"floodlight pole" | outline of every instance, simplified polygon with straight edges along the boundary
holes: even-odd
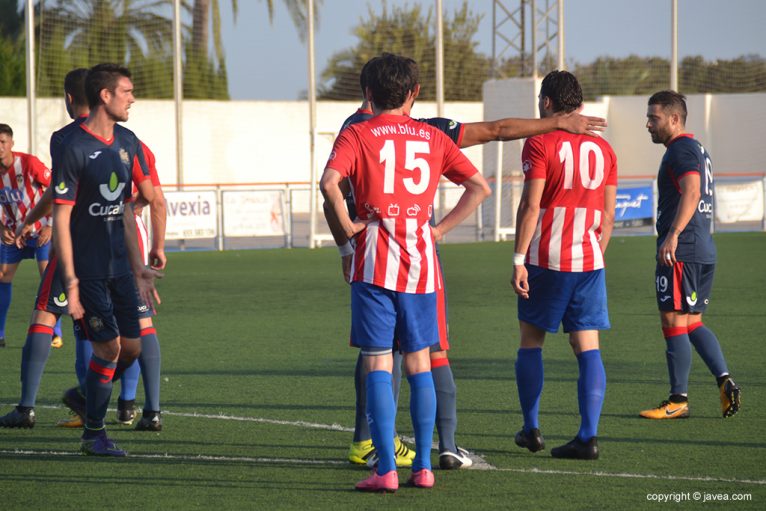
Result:
[[[558,70],[566,70],[565,57],[565,43],[564,20],[564,0],[558,0],[557,28],[558,58],[557,60],[558,64],[557,66]]]
[[[34,44],[34,0],[26,0],[25,15],[26,55],[26,84],[27,106],[27,119],[28,141],[27,149],[30,154],[36,154],[36,106]]]
[[[181,0],[174,0],[173,5],[173,25],[174,35],[173,44],[174,48],[173,59],[174,91],[175,127],[176,161],[176,183],[179,190],[183,188],[184,179],[183,142],[183,82],[182,45],[181,28],[182,24],[181,15]]]
[[[670,88],[673,90],[678,91],[678,5],[677,0],[671,0],[671,54],[670,77]]]
[[[443,21],[443,9],[442,0],[436,0],[436,45],[435,49],[436,87],[437,117],[444,117],[444,60]]]
[[[316,127],[316,107],[315,74],[314,35],[314,4],[313,0],[307,0],[308,48],[308,89],[310,144],[310,191],[309,248],[316,248],[317,198],[317,171],[315,159]]]

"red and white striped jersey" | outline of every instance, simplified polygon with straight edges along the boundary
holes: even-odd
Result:
[[[438,129],[403,115],[379,115],[367,121],[351,125],[341,133],[335,143],[327,165],[349,179],[354,196],[357,218],[372,220],[357,237],[352,267],[352,281],[361,281],[395,291],[409,293],[430,293],[442,288],[437,265],[435,246],[429,222],[433,212],[432,205],[441,175],[460,185],[478,171],[452,141]]]
[[[0,205],[2,205],[4,225],[13,231],[23,222],[27,214],[35,205],[50,184],[51,172],[39,159],[32,155],[13,151],[14,162],[2,176],[0,191]],[[41,227],[50,225],[50,217],[45,217],[35,224],[33,233],[37,232]]]
[[[555,131],[547,134],[535,136],[526,141],[522,154],[522,164],[525,180],[544,179],[545,185],[541,201],[537,226],[527,254],[527,263],[556,271],[574,272],[593,271],[604,267],[604,258],[599,244],[604,206],[604,188],[608,185],[617,185],[617,168],[616,157],[610,145],[603,138]]]

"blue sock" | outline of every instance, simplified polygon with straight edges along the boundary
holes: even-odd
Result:
[[[0,282],[0,337],[5,337],[5,329],[8,311],[11,303],[12,295],[12,284],[10,283]]]
[[[22,351],[21,368],[21,389],[22,387],[20,406],[27,407],[34,407],[41,379],[51,348],[51,342],[53,333],[52,329],[48,326],[40,324],[32,324],[29,328],[25,344]]]
[[[53,330],[55,336],[62,337],[62,332],[61,321],[62,317],[60,315],[56,322],[54,327]]]
[[[520,404],[524,422],[523,428],[526,432],[535,429],[539,429],[538,417],[540,400],[543,388],[544,376],[542,353],[542,348],[520,348],[517,353],[517,359],[515,365],[517,386]]]
[[[598,425],[606,388],[606,376],[599,349],[584,351],[577,356],[579,369],[578,387],[578,400],[581,419],[581,425],[577,437],[584,442],[598,435]]]
[[[143,410],[160,412],[160,396],[161,362],[160,345],[154,327],[141,329],[141,352],[139,360],[145,393],[145,399]]]
[[[104,418],[106,414],[111,395],[113,385],[112,381],[117,363],[105,360],[93,355],[90,361],[86,377],[86,422],[85,426],[90,429],[100,429],[104,427]]]
[[[123,371],[120,380],[120,388],[121,390],[119,398],[124,401],[131,401],[135,400],[138,383],[141,372],[140,366],[138,360],[134,360],[132,364]]]
[[[455,440],[455,433],[457,425],[456,394],[456,387],[452,371],[447,358],[441,358],[432,360],[432,366],[431,371],[437,398],[436,401],[436,425],[439,437],[439,452],[449,451],[457,454],[457,448]]]
[[[89,362],[92,355],[92,346],[89,340],[81,338],[75,330],[75,339],[76,345],[75,349],[76,353],[75,366],[75,370],[82,395],[86,395],[87,391],[85,381]]]
[[[358,442],[371,439],[370,430],[367,422],[366,409],[366,375],[364,374],[363,357],[360,352],[355,368],[355,389],[356,393],[355,414],[355,423],[353,441]]]
[[[416,443],[416,455],[412,465],[413,473],[422,469],[431,469],[431,461],[430,456],[436,413],[436,396],[432,373],[429,371],[407,376],[411,389],[410,410]]]
[[[689,326],[689,338],[698,353],[706,364],[713,376],[717,378],[729,373],[727,365],[721,349],[720,344],[715,334],[702,323],[699,322]]]
[[[393,396],[392,385],[392,375],[385,371],[374,371],[367,374],[366,380],[367,400],[366,398],[367,417],[372,439],[377,451],[379,460],[376,474],[381,475],[396,469],[394,443],[394,429],[396,414],[396,409]]]
[[[662,329],[666,342],[667,349],[666,354],[670,383],[670,394],[686,394],[688,391],[688,382],[691,366],[691,345],[689,335],[686,327],[668,327]]]

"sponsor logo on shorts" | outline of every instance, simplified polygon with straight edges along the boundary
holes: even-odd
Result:
[[[149,311],[149,307],[145,304],[140,304],[138,307],[138,312],[140,313],[144,313]]]
[[[664,303],[665,302],[671,298],[671,296],[669,295],[665,295],[660,298],[660,302]]]
[[[686,300],[689,305],[692,306],[696,305],[698,299],[696,291],[692,291],[691,295],[686,297]]]
[[[88,322],[91,328],[95,333],[104,329],[104,324],[101,318],[93,316],[89,320]]]
[[[65,293],[62,292],[59,296],[53,298],[53,301],[56,305],[60,307],[64,307],[68,305],[68,301]]]

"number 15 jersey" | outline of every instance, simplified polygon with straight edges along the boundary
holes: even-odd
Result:
[[[537,179],[545,180],[537,226],[528,251],[527,262],[533,265],[557,271],[580,272],[597,270],[604,267],[604,260],[599,243],[604,205],[604,188],[608,185],[617,185],[617,170],[616,157],[610,145],[602,138],[556,131],[547,134],[535,136],[527,140],[522,151],[522,168],[526,181]]]
[[[406,116],[383,114],[348,127],[337,138],[327,165],[349,179],[354,197],[358,218],[372,220],[357,239],[352,269],[352,281],[361,281],[399,292],[412,293],[430,293],[442,288],[438,276],[434,242],[429,222],[433,212],[432,206],[441,175],[460,185],[478,171],[450,139],[436,128]]]

